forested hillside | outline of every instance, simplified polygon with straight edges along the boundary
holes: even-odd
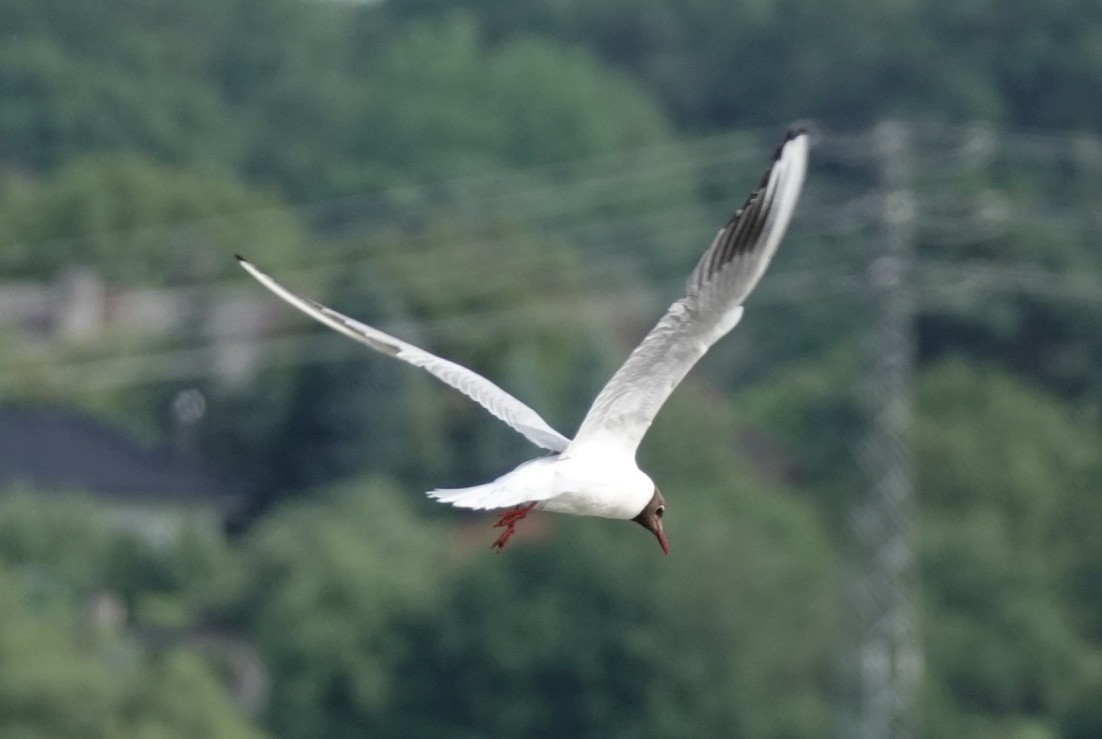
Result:
[[[1102,735],[1102,113],[1102,6],[1091,2],[722,2],[718,0],[399,1],[167,0],[0,0],[0,385],[6,407],[71,409],[238,482],[247,495],[217,534],[192,525],[170,540],[150,541],[89,490],[53,490],[13,480],[0,498],[0,736],[852,736],[859,705],[854,512],[869,493],[867,440],[874,427],[878,258],[894,233],[889,186],[906,196],[915,356],[907,446],[913,452],[922,675],[914,718],[921,737],[1085,737]],[[697,257],[760,176],[777,136],[798,119],[816,135],[808,183],[791,231],[738,329],[711,352],[661,412],[639,456],[668,499],[669,558],[635,525],[532,515],[500,558],[490,552],[492,518],[442,508],[421,493],[493,479],[538,451],[455,392],[296,316],[241,273],[232,256],[240,252],[299,290],[494,378],[569,436],[605,380],[681,289]],[[902,131],[905,148],[887,151],[883,132]]]

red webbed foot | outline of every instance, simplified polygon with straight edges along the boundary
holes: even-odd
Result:
[[[498,553],[502,551],[508,541],[515,531],[516,524],[526,516],[535,506],[536,502],[525,505],[519,505],[515,508],[504,511],[500,514],[499,520],[492,526],[496,527],[505,527],[506,529],[490,547]]]

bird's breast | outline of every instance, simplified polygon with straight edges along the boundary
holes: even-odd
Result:
[[[653,494],[653,486],[632,462],[628,464],[614,458],[570,457],[560,459],[556,465],[555,485],[560,492],[537,505],[538,509],[560,513],[618,519],[632,519],[643,509]]]
[[[647,502],[645,501],[636,505],[634,501],[629,501],[617,497],[584,492],[566,492],[541,502],[535,507],[540,510],[576,515],[628,520],[637,516]]]

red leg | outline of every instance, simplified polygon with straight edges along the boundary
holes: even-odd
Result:
[[[515,508],[507,510],[502,512],[498,521],[492,526],[496,527],[505,527],[506,529],[491,546],[499,554],[515,531],[516,524],[528,514],[535,506],[536,502],[525,505],[519,505]]]

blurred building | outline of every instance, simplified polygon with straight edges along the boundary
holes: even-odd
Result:
[[[191,342],[205,347],[204,361],[224,383],[243,383],[254,374],[260,352],[257,340],[267,333],[274,304],[265,296],[248,287],[192,285],[183,287],[128,287],[109,284],[94,271],[84,268],[74,268],[63,272],[54,283],[0,282],[0,329],[11,329],[32,346],[90,345],[110,335],[126,335],[148,339],[167,336],[190,337]]]
[[[206,470],[189,457],[167,447],[149,448],[110,426],[79,413],[61,408],[11,405],[0,407],[0,490],[17,487],[50,495],[86,495],[106,505],[115,524],[137,531],[155,542],[170,541],[189,525],[213,531],[223,527],[228,517],[243,506],[246,492],[240,483]]]

